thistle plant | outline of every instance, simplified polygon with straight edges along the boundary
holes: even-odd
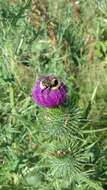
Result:
[[[107,190],[107,128],[107,92],[106,88],[107,80],[107,58],[106,54],[107,50],[106,36],[107,30],[106,24],[107,4],[106,0],[88,0],[84,1],[80,0],[53,0],[6,0],[4,1],[0,0],[0,189],[3,190],[93,190]]]
[[[36,180],[37,173],[39,173],[38,179],[41,181],[38,186],[34,181],[34,186],[41,189],[47,187],[51,189],[69,189],[71,188],[75,190],[80,188],[83,189],[103,189],[100,183],[95,180],[96,170],[92,156],[94,156],[93,150],[97,143],[96,141],[89,143],[90,135],[86,135],[84,128],[84,122],[86,123],[85,119],[82,112],[77,108],[72,106],[68,107],[69,101],[64,105],[60,105],[59,97],[57,93],[58,87],[58,82],[55,87],[54,85],[51,89],[49,85],[50,84],[44,83],[44,86],[41,86],[41,82],[45,80],[52,80],[57,78],[50,76],[45,76],[38,80],[36,85],[33,89],[32,95],[37,104],[44,106],[41,110],[38,116],[38,123],[40,123],[36,126],[37,130],[36,138],[38,142],[37,149],[37,154],[39,158],[35,166],[30,173],[26,174],[26,177],[28,184],[32,183],[32,178]],[[56,92],[58,98],[54,98],[54,99],[56,103],[56,107],[53,101],[52,96],[54,97]],[[43,93],[44,91],[48,91],[48,95]],[[62,96],[67,91],[62,91]],[[37,99],[40,95],[41,99]],[[50,106],[52,108],[46,108]],[[36,171],[36,176],[34,175]],[[52,90],[54,93],[52,94]]]

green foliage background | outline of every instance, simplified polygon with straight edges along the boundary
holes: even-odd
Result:
[[[107,92],[107,4],[107,0],[53,0],[6,0],[4,1],[0,0],[0,189],[4,190],[8,189],[23,190],[27,189],[36,190],[106,190],[107,188]],[[54,74],[63,80],[68,88],[68,101],[65,105],[55,109],[50,109],[40,108],[32,102],[31,95],[31,89],[39,75]]]

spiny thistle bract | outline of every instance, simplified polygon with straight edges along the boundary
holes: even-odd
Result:
[[[73,107],[69,111],[67,107],[61,107],[50,109],[41,108],[39,113],[37,122],[35,128],[36,128],[35,137],[37,140],[37,148],[34,154],[37,156],[37,160],[33,167],[26,173],[23,173],[28,184],[33,186],[39,190],[41,190],[41,187],[44,186],[44,188],[51,190],[55,189],[58,190],[72,189],[73,190],[79,190],[79,186],[81,190],[103,190],[100,184],[101,183],[97,184],[93,177],[96,173],[92,158],[90,157],[95,156],[92,148],[95,146],[95,143],[91,143],[89,140],[89,136],[83,134],[83,129],[81,125],[82,121],[82,112],[78,109]],[[34,182],[38,181],[39,183]]]
[[[60,105],[65,101],[67,94],[67,90],[65,84],[61,81],[55,77],[53,76],[44,76],[37,80],[35,85],[33,89],[32,90],[32,97],[34,101],[35,102],[39,105],[45,107],[50,107],[50,108],[59,106]]]

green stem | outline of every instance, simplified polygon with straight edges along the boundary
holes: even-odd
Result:
[[[11,110],[12,116],[11,114],[11,119],[12,123],[15,123],[15,114],[16,112],[14,100],[14,93],[12,85],[10,83],[10,100]]]
[[[104,128],[100,129],[90,130],[86,130],[82,132],[84,133],[88,133],[99,132],[106,131],[107,129],[107,128]]]

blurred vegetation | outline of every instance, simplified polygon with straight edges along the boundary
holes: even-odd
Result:
[[[0,190],[24,190],[26,189],[37,190],[107,190],[107,136],[106,132],[107,128],[107,34],[107,0],[53,0],[0,0]],[[64,108],[49,110],[40,108],[33,103],[31,97],[31,89],[39,75],[54,74],[63,80],[68,87],[68,92],[69,100]]]

